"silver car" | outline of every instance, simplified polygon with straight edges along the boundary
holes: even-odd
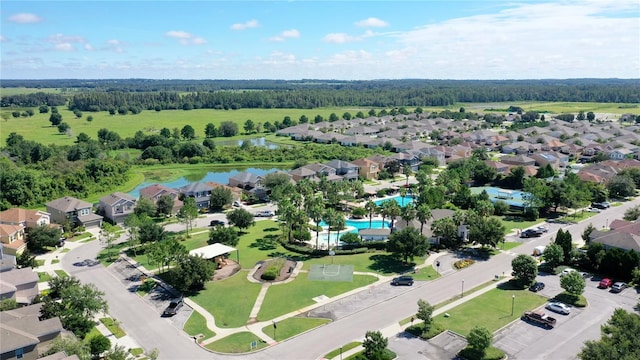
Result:
[[[550,302],[544,307],[547,309],[554,312],[565,315],[569,315],[571,311],[569,307],[566,304],[558,302]]]

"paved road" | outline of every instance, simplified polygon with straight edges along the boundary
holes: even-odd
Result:
[[[148,304],[134,292],[130,292],[114,274],[102,266],[86,267],[76,267],[72,263],[88,258],[94,258],[101,248],[99,241],[93,241],[68,253],[63,257],[62,264],[65,271],[76,277],[84,283],[93,283],[101,290],[105,292],[105,297],[109,305],[109,312],[112,317],[120,321],[125,332],[132,337],[147,351],[157,347],[160,353],[160,359],[212,359],[211,355],[202,349],[182,331],[172,326],[170,320],[161,318],[156,310]]]
[[[417,299],[425,299],[434,305],[462,293],[463,288],[469,289],[493,279],[494,275],[509,274],[511,270],[511,262],[516,253],[530,254],[535,246],[548,244],[557,229],[564,225],[549,224],[550,232],[543,237],[526,240],[524,244],[507,253],[496,255],[488,261],[481,261],[470,267],[431,282],[418,285],[390,300],[373,305],[367,309],[341,318],[336,321],[305,334],[262,351],[241,357],[248,359],[303,359],[318,358],[330,351],[350,341],[361,339],[367,330],[382,329],[396,324],[399,319],[405,318],[415,313]],[[67,254],[63,259],[64,268],[84,282],[93,282],[106,293],[111,315],[121,321],[125,330],[135,338],[145,349],[159,348],[161,359],[238,358],[234,356],[212,355],[201,349],[182,332],[163,319],[159,318],[157,312],[136,295],[131,293],[106,269],[99,267],[84,271],[73,267],[74,259],[94,258],[99,248],[99,242],[92,242]],[[595,216],[591,220],[570,227],[575,242],[580,238],[580,234],[590,221],[600,229],[606,222],[622,217],[626,209],[637,204],[636,200],[608,210]],[[585,330],[598,337],[599,327],[608,317],[603,316],[600,322],[594,322]],[[568,338],[574,348],[580,341]],[[550,346],[556,342],[550,340]]]

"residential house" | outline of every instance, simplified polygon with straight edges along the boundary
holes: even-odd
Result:
[[[609,151],[608,155],[611,160],[622,160],[626,158],[634,153],[633,151],[627,148],[623,147],[615,149]]]
[[[108,219],[115,224],[123,224],[126,218],[133,213],[136,205],[136,198],[128,194],[120,192],[115,192],[99,198],[99,208],[103,211],[104,217]]]
[[[314,136],[314,141],[318,143],[326,144],[333,143],[338,143],[343,139],[347,138],[348,136],[339,133],[331,132],[324,133],[320,132],[320,133]]]
[[[7,210],[0,212],[0,224],[20,225],[26,228],[31,228],[39,226],[50,225],[50,214],[40,210],[31,210],[19,208],[12,208]]]
[[[336,177],[336,169],[324,164],[318,163],[311,163],[313,164],[308,164],[301,167],[312,171],[316,174],[316,176],[320,178],[323,177],[329,178],[330,177]]]
[[[344,131],[344,134],[349,135],[370,135],[374,134],[378,132],[378,130],[370,127],[364,126],[355,126],[350,128],[349,128]]]
[[[304,179],[306,179],[312,181],[318,180],[318,176],[317,176],[316,172],[308,168],[303,167],[299,167],[299,168],[289,171],[289,173],[292,178],[295,182],[298,182]]]
[[[80,360],[78,356],[74,354],[69,356],[63,351],[39,358],[39,360]]]
[[[156,205],[161,196],[166,195],[170,196],[173,199],[174,203],[172,212],[175,214],[182,208],[183,202],[179,198],[179,190],[173,189],[161,184],[154,184],[143,188],[139,190],[140,197],[143,197],[151,200]]]
[[[407,151],[408,153],[416,156],[420,159],[425,158],[431,158],[436,160],[438,166],[445,166],[446,164],[445,154],[443,151],[439,150],[434,146],[426,146],[418,150],[412,151]]]
[[[0,245],[0,272],[3,272],[11,270],[15,268],[17,264],[16,257],[17,256],[6,254],[4,251],[4,246],[1,242]]]
[[[595,165],[587,166],[582,168],[578,171],[577,175],[582,181],[586,181],[598,183],[603,184],[608,180],[614,177],[617,173],[617,169],[610,166],[605,165],[601,164],[593,164]]]
[[[68,222],[73,226],[83,226],[86,228],[93,228],[101,226],[103,217],[94,213],[92,204],[82,200],[67,196],[67,197],[60,198],[47,203],[46,208],[47,212],[51,214],[51,220],[55,223],[62,225],[64,225]]]
[[[538,153],[530,156],[530,158],[534,159],[537,166],[542,167],[549,165],[555,170],[558,170],[560,167],[566,165],[561,163],[559,159],[553,155],[549,153]]]
[[[179,188],[180,193],[186,197],[190,197],[194,198],[196,204],[199,209],[208,209],[210,206],[210,199],[212,187],[204,183],[200,182],[194,182]]]
[[[389,157],[384,155],[376,154],[377,155],[373,155],[366,158],[365,159],[369,160],[378,164],[379,169],[384,170],[387,163],[391,161],[392,161]]]
[[[2,244],[4,250],[7,254],[16,256],[21,254],[26,248],[25,233],[25,228],[21,225],[16,225],[0,224],[0,241]]]
[[[263,177],[246,171],[234,175],[229,178],[229,186],[241,188],[245,190],[250,190],[254,188],[262,186],[262,181]]]
[[[235,201],[240,201],[242,198],[242,190],[237,187],[233,187],[215,182],[206,182],[206,185],[210,186],[213,189],[221,187],[230,191],[232,195],[232,200]]]
[[[34,272],[32,268],[28,267],[19,269],[15,268],[2,272],[0,278],[0,299],[15,299],[18,304],[31,304],[32,302],[37,296],[39,294],[38,283],[39,278],[36,272]]]
[[[17,359],[34,360],[39,358],[48,348],[53,339],[59,336],[63,330],[62,325],[58,317],[43,320],[39,320],[40,310],[43,304],[40,303],[11,310],[0,312],[0,332],[2,335],[0,343],[0,360]]]
[[[409,166],[413,171],[417,171],[418,167],[421,164],[419,156],[416,155],[409,152],[398,152],[400,153],[395,153],[389,156],[389,159],[397,161],[400,165],[401,172],[405,166]]]
[[[378,174],[381,170],[377,162],[364,158],[362,159],[357,159],[351,162],[355,165],[359,167],[359,177],[366,180],[370,180],[377,179]]]
[[[358,179],[359,169],[358,165],[346,161],[340,160],[333,160],[326,163],[326,165],[335,169],[337,175],[341,176],[345,180],[353,180]]]
[[[484,163],[488,166],[496,170],[496,173],[499,174],[505,175],[509,173],[510,166],[499,161],[485,160]]]
[[[606,248],[617,248],[626,251],[633,250],[640,253],[640,223],[626,221],[615,219],[610,225],[610,230],[595,231],[591,233],[590,240],[591,238],[592,243],[601,243]]]
[[[529,157],[522,155],[515,155],[513,156],[505,156],[501,157],[500,161],[505,164],[519,166],[531,166],[535,165],[535,160]]]

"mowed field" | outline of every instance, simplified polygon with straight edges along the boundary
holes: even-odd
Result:
[[[6,121],[0,120],[1,143],[3,147],[9,133],[14,132],[22,135],[29,140],[33,140],[44,144],[71,145],[79,133],[83,132],[95,139],[99,129],[104,128],[117,132],[122,137],[131,137],[139,130],[148,133],[158,132],[165,127],[171,129],[176,128],[180,129],[186,125],[191,125],[195,130],[197,137],[204,138],[204,131],[206,124],[211,123],[217,126],[224,121],[232,121],[238,123],[240,133],[244,132],[243,125],[247,119],[251,119],[255,124],[268,122],[282,121],[286,115],[297,121],[304,114],[311,120],[318,114],[327,119],[331,113],[336,113],[340,118],[345,112],[349,112],[353,115],[359,111],[367,113],[368,109],[349,108],[288,109],[250,109],[228,110],[200,109],[186,111],[182,110],[144,111],[136,115],[111,115],[107,112],[82,112],[82,118],[76,118],[72,112],[62,107],[57,108],[64,121],[71,126],[71,136],[58,133],[57,127],[52,127],[49,118],[50,114],[40,114],[37,108],[33,117],[21,118],[11,118]],[[93,116],[93,122],[86,121],[88,116]],[[2,112],[11,111],[2,109]]]
[[[195,129],[197,137],[203,138],[205,125],[210,122],[217,126],[224,121],[232,121],[238,123],[240,132],[243,133],[243,123],[250,118],[255,124],[268,122],[282,121],[286,115],[296,121],[304,114],[312,121],[317,114],[327,119],[332,112],[341,117],[347,111],[353,116],[359,111],[368,114],[369,108],[360,108],[354,107],[344,108],[290,109],[250,109],[228,110],[200,109],[186,111],[182,110],[144,111],[136,115],[110,115],[106,112],[83,112],[82,118],[76,118],[72,112],[63,107],[59,107],[59,111],[63,117],[63,121],[72,126],[70,135],[58,133],[57,127],[52,127],[48,119],[51,114],[40,114],[36,107],[34,116],[29,118],[10,118],[6,121],[0,120],[0,146],[4,146],[8,133],[15,132],[22,135],[27,139],[46,144],[68,145],[73,143],[77,135],[83,132],[95,139],[99,129],[104,128],[114,131],[124,137],[131,137],[139,130],[148,133],[159,132],[163,127],[180,129],[186,125],[190,125]],[[462,106],[469,112],[501,112],[495,109],[505,109],[511,106],[520,106],[526,111],[537,111],[543,113],[572,113],[593,111],[600,118],[612,120],[625,113],[640,114],[640,109],[637,104],[550,102],[514,102],[512,103],[462,103],[444,107],[423,107],[424,111],[441,111],[445,109],[457,112]],[[0,112],[9,112],[22,109],[1,109]],[[93,115],[93,122],[87,122],[86,118]],[[46,89],[51,93],[57,89]],[[24,93],[17,90],[13,88],[13,92]]]

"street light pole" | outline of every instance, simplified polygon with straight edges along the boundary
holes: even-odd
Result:
[[[461,297],[464,297],[464,280],[462,280],[462,286],[461,293]]]
[[[511,316],[513,316],[514,312],[514,311],[515,295],[512,295],[512,303]]]

